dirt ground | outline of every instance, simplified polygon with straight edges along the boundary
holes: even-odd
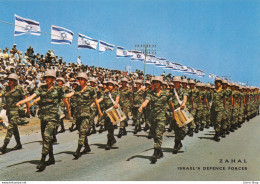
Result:
[[[39,118],[33,117],[32,118],[28,118],[26,119],[30,122],[28,124],[24,125],[19,125],[18,128],[20,135],[29,135],[35,133],[40,133],[40,122]],[[1,124],[0,126],[0,139],[3,140],[6,134],[7,130],[8,129],[5,129]],[[64,121],[65,129],[68,129],[71,125],[71,120],[67,120],[65,119]]]

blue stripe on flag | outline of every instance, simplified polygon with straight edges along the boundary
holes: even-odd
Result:
[[[63,40],[51,39],[51,42],[63,43],[67,43],[71,44],[71,41],[67,40]]]
[[[68,33],[72,35],[73,35],[73,32],[60,28],[54,27],[51,28],[54,30],[59,31],[63,31]]]
[[[32,21],[21,19],[17,17],[14,18],[18,21],[25,22],[32,25],[36,25],[39,26],[39,23],[34,22]]]

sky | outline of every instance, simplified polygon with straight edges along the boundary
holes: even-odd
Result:
[[[49,43],[51,39],[49,34],[41,34],[41,36],[25,35],[14,37],[14,26],[0,23],[0,48],[4,49],[7,45],[11,49],[13,43],[16,43],[19,50],[24,51],[31,45],[36,53],[44,54],[49,50],[55,50],[55,55],[61,56],[66,62],[76,62],[79,55],[84,64],[98,66],[106,68],[124,70],[126,66],[131,66],[133,72],[137,69],[144,70],[144,63],[136,61],[132,61],[128,58],[116,58],[116,51],[107,51],[102,54],[98,54],[98,50],[82,49],[77,49],[78,32],[92,38],[123,47],[128,50],[135,49],[135,44],[156,44],[156,57],[163,57],[170,61],[205,71],[205,77],[199,78],[193,75],[189,76],[205,82],[215,82],[208,77],[209,73],[221,76],[230,76],[231,80],[246,83],[252,86],[260,86],[260,2],[256,0],[247,1],[243,0],[149,0],[39,0],[0,0],[0,20],[14,24],[14,14],[40,22],[41,31],[50,33],[52,25],[60,26],[71,30],[74,34],[72,45],[57,45]],[[182,75],[182,73],[176,72],[146,64],[146,72],[155,75],[159,75],[164,71],[173,75]]]

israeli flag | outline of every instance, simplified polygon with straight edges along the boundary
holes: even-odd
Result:
[[[73,35],[74,33],[72,31],[65,28],[52,25],[51,28],[51,43],[56,44],[71,44],[73,39]]]
[[[149,54],[148,54],[146,58],[146,64],[155,64],[156,56]]]
[[[118,46],[117,46],[116,55],[117,58],[126,57],[131,57],[134,55],[129,51],[123,49],[125,48]]]
[[[40,25],[38,21],[37,23],[36,21],[24,18],[21,17],[15,14],[15,29],[14,36],[19,36],[24,34],[28,34],[37,35],[39,36],[41,31],[40,29]]]
[[[197,70],[197,73],[198,77],[204,77],[205,76],[205,72],[201,70]]]
[[[194,75],[195,75],[197,71],[194,69],[190,67],[187,67],[187,72],[186,70],[185,74]]]
[[[145,55],[139,51],[134,51],[136,50],[132,51],[131,50],[133,57],[132,55],[131,60],[144,61],[145,59]]]
[[[166,60],[165,62],[165,66],[167,66],[162,69],[171,69],[170,62]]]
[[[99,52],[105,52],[107,50],[113,51],[115,46],[113,45],[100,40],[99,41]]]
[[[157,58],[157,62],[156,60],[155,66],[160,67],[166,67],[166,58]]]
[[[92,49],[96,50],[97,49],[98,41],[99,40],[96,40],[82,34],[78,33],[78,48],[80,49],[85,48]]]

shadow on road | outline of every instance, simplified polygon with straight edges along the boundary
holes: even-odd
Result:
[[[30,161],[26,161],[14,164],[7,166],[8,167],[12,167],[18,165],[29,163],[30,164],[36,165],[41,161],[39,160],[28,160]]]
[[[212,136],[213,135],[214,136],[216,134],[205,134],[203,135],[208,135]]]
[[[170,138],[174,138],[176,136],[170,136],[168,135],[165,137]]]
[[[139,158],[146,159],[150,160],[151,156],[137,155],[135,155],[131,157],[126,160],[127,161],[129,161],[135,158]]]
[[[106,148],[106,144],[90,144],[96,146],[99,148],[104,149]],[[109,149],[118,149],[120,147],[112,147]]]
[[[136,135],[136,134],[133,136],[139,137],[143,137],[148,138],[148,136],[146,135]]]
[[[32,142],[23,143],[23,145],[34,143],[42,143],[42,141],[30,141]]]
[[[64,152],[60,152],[53,155],[65,154],[63,153],[67,154],[72,155],[76,152],[70,151],[62,151]]]
[[[197,138],[204,139],[214,140],[214,138],[212,137],[199,137]]]

